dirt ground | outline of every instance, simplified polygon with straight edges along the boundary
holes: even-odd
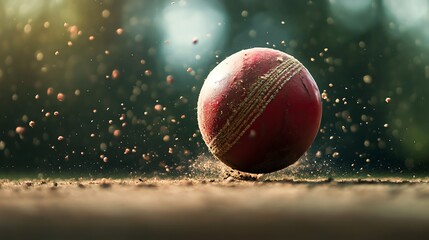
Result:
[[[429,234],[429,186],[428,179],[419,179],[408,181],[394,179],[340,180],[323,179],[315,180],[266,180],[243,181],[230,178],[223,180],[198,179],[165,180],[149,179],[41,180],[0,180],[0,239],[176,239],[353,239],[423,239]]]

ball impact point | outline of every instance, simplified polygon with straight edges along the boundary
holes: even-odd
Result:
[[[315,139],[320,126],[322,111],[321,97],[316,83],[307,69],[297,60],[293,57],[280,51],[266,48],[252,48],[235,53],[224,60],[211,71],[204,83],[199,96],[197,110],[198,123],[202,136],[210,151],[214,156],[230,167],[240,171],[252,173],[268,173],[282,169],[296,162],[307,150]]]

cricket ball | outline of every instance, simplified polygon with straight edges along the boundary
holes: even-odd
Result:
[[[322,111],[321,97],[316,83],[310,73],[297,59],[281,51],[265,48],[253,48],[238,52],[228,57],[214,68],[207,77],[203,85],[198,99],[197,114],[199,129],[206,144],[213,155],[227,165],[236,170],[252,173],[268,173],[282,169],[296,162],[307,150],[315,139],[320,126]]]

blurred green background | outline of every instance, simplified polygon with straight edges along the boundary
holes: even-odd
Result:
[[[277,0],[263,1],[251,0],[229,1],[161,1],[137,0],[133,1],[45,0],[1,0],[0,6],[0,173],[7,174],[39,173],[48,175],[75,172],[86,174],[139,174],[144,173],[186,175],[191,165],[203,156],[210,156],[199,134],[196,118],[196,105],[198,94],[206,76],[217,63],[236,51],[257,46],[275,48],[293,55],[307,67],[317,82],[321,92],[326,91],[321,131],[302,162],[307,166],[301,170],[315,175],[335,175],[352,174],[366,176],[381,174],[426,174],[429,169],[428,113],[427,109],[429,84],[429,0],[396,1],[392,0],[374,0],[289,1]]]

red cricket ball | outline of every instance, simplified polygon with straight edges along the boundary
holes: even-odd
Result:
[[[319,129],[322,112],[322,106],[320,94],[317,85],[308,70],[297,60],[293,57],[280,51],[266,48],[252,48],[235,53],[224,60],[211,71],[204,83],[199,96],[197,111],[199,126],[203,139],[214,156],[230,167],[240,171],[252,173],[268,173],[282,169],[294,163],[302,156],[312,143]]]

